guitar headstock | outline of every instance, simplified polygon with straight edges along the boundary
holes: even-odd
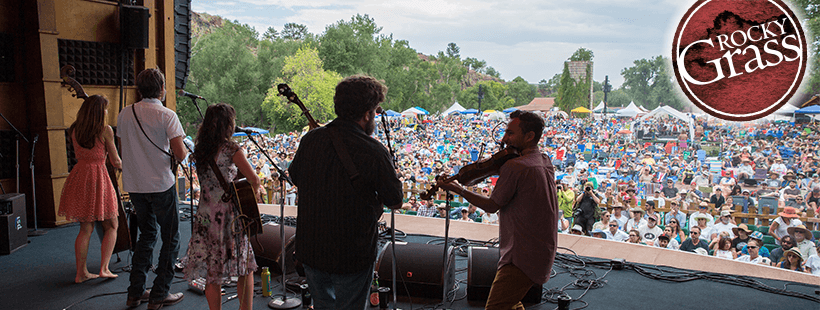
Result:
[[[70,65],[67,65],[61,68],[60,76],[62,80],[61,84],[69,86],[69,91],[77,93],[71,95],[80,99],[85,99],[89,97],[85,92],[82,86],[72,77],[76,71],[74,67]]]

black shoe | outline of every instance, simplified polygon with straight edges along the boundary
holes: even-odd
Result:
[[[184,296],[182,292],[179,293],[169,294],[162,300],[154,302],[149,301],[147,309],[151,310],[156,310],[161,308],[166,305],[173,305],[180,302]]]
[[[148,289],[144,291],[144,292],[141,296],[135,297],[129,296],[127,299],[126,305],[130,308],[136,307],[140,305],[143,302],[149,301],[150,289]]]

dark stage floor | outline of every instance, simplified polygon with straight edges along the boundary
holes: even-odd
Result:
[[[541,304],[528,304],[526,309],[555,309],[558,305],[547,300],[556,300],[559,294],[546,293],[563,291],[574,299],[581,299],[570,304],[570,310],[588,305],[585,309],[631,309],[652,308],[675,309],[775,309],[779,308],[800,309],[820,309],[819,296],[813,292],[819,288],[764,279],[748,278],[733,279],[717,276],[714,281],[701,279],[681,283],[651,279],[633,270],[609,270],[609,264],[595,266],[587,260],[587,267],[582,266],[581,258],[564,254],[554,268],[555,275],[543,287],[545,292]],[[78,224],[48,230],[47,235],[29,238],[29,244],[11,255],[0,256],[0,309],[66,309],[125,309],[125,291],[128,284],[128,273],[119,272],[119,278],[110,280],[93,280],[80,284],[73,284],[75,274],[73,244],[79,229]],[[466,299],[467,257],[456,256],[456,278],[458,285],[454,301],[440,304],[441,299],[412,298],[399,296],[398,308],[405,309],[437,308],[460,309],[483,309],[483,302],[471,302]],[[180,277],[171,287],[172,292],[184,291],[186,298],[180,303],[163,309],[208,309],[205,297],[189,290],[187,285]],[[92,237],[88,260],[89,271],[98,271],[100,242],[95,233]],[[650,266],[637,266],[645,273],[666,276],[667,280],[684,278],[682,271],[675,272],[669,267],[663,272]],[[258,274],[253,309],[268,309],[269,298],[261,296]],[[182,222],[180,226],[181,234],[181,253],[185,253],[190,235],[190,222]],[[116,262],[116,254],[112,260],[111,270],[120,271],[131,260],[127,252],[121,252],[121,262]],[[770,292],[785,288],[792,292],[807,294],[812,300]],[[434,238],[423,236],[410,236],[405,240],[414,243],[425,243]],[[735,285],[742,282],[769,286],[769,291]],[[238,300],[225,301],[224,309],[238,309]],[[227,296],[235,293],[235,288],[227,288]],[[146,309],[145,303],[135,309]],[[440,296],[439,292],[432,292],[432,296]],[[700,272],[701,278],[710,276]],[[149,285],[154,275],[149,274]],[[383,280],[381,286],[390,285]],[[400,263],[404,258],[398,253]],[[587,290],[592,282],[594,288]]]

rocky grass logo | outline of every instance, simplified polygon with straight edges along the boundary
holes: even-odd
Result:
[[[674,38],[672,54],[674,72],[681,88],[690,100],[702,110],[718,118],[737,121],[758,119],[770,114],[785,104],[795,94],[803,79],[808,62],[806,37],[799,20],[787,5],[780,0],[701,0],[693,4],[679,23]]]

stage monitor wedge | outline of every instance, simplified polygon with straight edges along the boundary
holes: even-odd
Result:
[[[451,292],[455,285],[455,252],[452,246],[448,247],[446,265],[443,260],[443,245],[434,245],[397,242],[396,251],[397,261],[397,294],[404,295],[410,294],[410,297],[419,297],[441,299],[445,286]],[[377,259],[375,269],[378,273],[381,286],[389,287],[392,283],[392,243],[386,243],[382,249]]]

